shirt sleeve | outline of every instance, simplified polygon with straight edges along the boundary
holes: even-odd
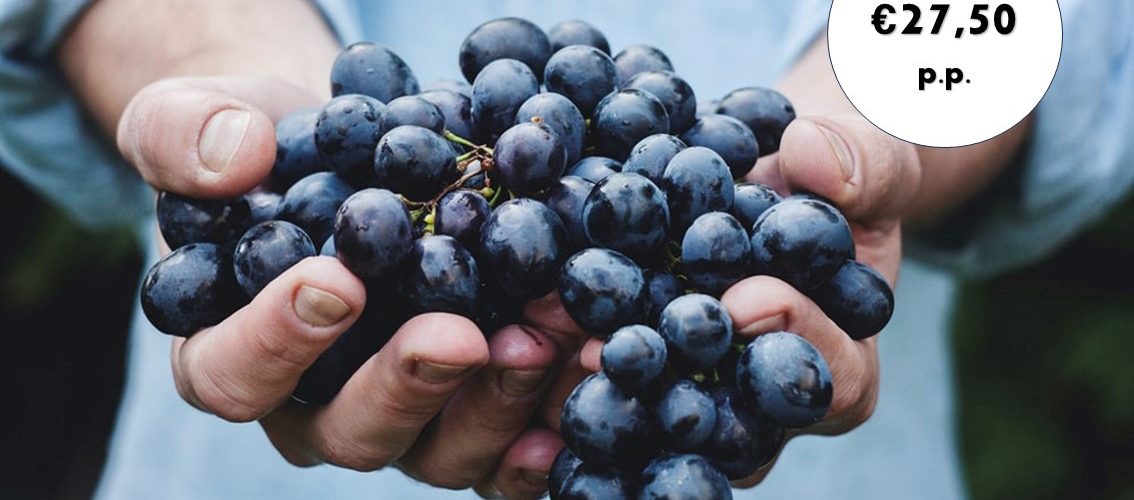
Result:
[[[1039,261],[1108,213],[1128,195],[1134,182],[1134,37],[1129,28],[1134,22],[1134,4],[1123,0],[1065,0],[1060,2],[1064,28],[1063,49],[1059,67],[1051,86],[1035,111],[1032,136],[1021,161],[997,185],[946,221],[908,240],[911,254],[973,277],[984,277]]]

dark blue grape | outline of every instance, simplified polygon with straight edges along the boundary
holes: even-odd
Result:
[[[651,461],[642,473],[642,486],[637,499],[642,500],[731,500],[733,497],[728,479],[702,456],[691,454],[664,456]]]
[[[478,267],[471,254],[454,238],[443,235],[425,236],[416,241],[405,261],[402,279],[402,290],[408,302],[416,313],[433,312],[446,312],[473,317],[480,285]]]
[[[757,415],[744,404],[733,387],[721,387],[712,392],[716,410],[716,423],[707,441],[698,451],[731,480],[739,480],[749,477],[772,460],[783,446],[784,440],[784,431],[782,427]]]
[[[255,296],[270,282],[302,260],[316,255],[316,249],[308,235],[296,225],[283,221],[269,221],[254,226],[245,233],[236,246],[233,258],[235,276],[242,289],[251,297]]]
[[[708,370],[713,368],[729,348],[732,340],[732,320],[724,306],[715,298],[701,294],[689,294],[676,298],[661,312],[658,331],[666,341],[670,360],[676,366],[691,370]]]
[[[823,311],[830,318],[853,339],[859,340],[871,337],[880,332],[890,320],[894,306],[894,298],[893,293],[885,279],[876,271],[868,266],[855,261],[847,261],[833,277],[808,294]]]
[[[542,93],[531,97],[519,108],[516,120],[516,124],[534,121],[538,121],[552,128],[559,136],[563,143],[567,153],[567,165],[574,165],[582,157],[586,130],[586,124],[583,116],[576,106],[569,100],[561,95],[553,93]]]
[[[644,274],[647,292],[646,323],[656,327],[662,310],[672,301],[683,294],[682,284],[673,273],[660,271],[646,270]]]
[[[513,126],[502,134],[496,143],[493,156],[496,174],[502,186],[519,195],[529,195],[543,190],[553,185],[563,173],[566,166],[566,150],[559,136],[547,125],[528,122]]]
[[[387,103],[386,108],[379,118],[380,135],[384,135],[395,128],[404,125],[413,125],[429,129],[439,134],[443,133],[446,128],[445,116],[437,105],[421,96],[414,95],[400,97]]]
[[[617,68],[609,55],[594,47],[583,45],[571,45],[555,52],[547,62],[544,78],[548,91],[563,95],[573,102],[584,116],[591,116],[597,105],[604,97],[617,89],[619,84]]]
[[[682,379],[670,386],[657,404],[656,410],[659,429],[666,438],[668,448],[677,451],[692,451],[707,441],[716,424],[716,408],[712,397],[693,382],[687,379]]]
[[[613,383],[628,394],[641,394],[658,381],[665,367],[667,354],[665,342],[657,332],[645,325],[629,325],[621,328],[614,332],[602,348],[601,353],[602,370]]]
[[[561,500],[633,500],[633,488],[627,480],[611,468],[594,466],[587,464],[581,464],[571,475],[567,477],[556,497]]]
[[[420,90],[418,82],[412,71],[400,57],[386,47],[365,42],[360,42],[351,45],[338,55],[331,70],[331,86],[333,95],[359,94],[366,95],[385,103],[402,96],[417,94]]]
[[[609,43],[603,33],[591,24],[581,20],[567,20],[557,24],[548,30],[547,34],[551,44],[551,49],[553,54],[563,48],[572,45],[585,45],[594,47],[606,54],[611,55]]]
[[[389,313],[387,302],[393,304],[397,302],[390,299],[393,294],[373,285],[367,285],[367,304],[356,323],[339,336],[333,344],[324,351],[300,378],[292,394],[294,400],[310,405],[324,405],[330,402],[333,398],[362,365],[382,348],[395,333],[398,326]]]
[[[628,395],[616,387],[603,373],[599,372],[589,376],[579,383],[565,401],[561,421],[561,431],[565,444],[587,464],[602,466],[616,464],[624,466],[645,461],[649,452],[654,432],[650,408],[636,397]]]
[[[382,134],[379,124],[379,118],[386,108],[384,104],[373,98],[357,94],[346,94],[332,99],[321,109],[316,125],[315,142],[321,156],[331,167],[339,175],[355,185],[362,186],[371,182],[373,178],[373,162],[376,146]]]
[[[567,480],[583,462],[568,447],[564,447],[557,455],[548,473],[548,489],[549,495],[552,500],[557,500],[562,487]]]
[[[441,198],[436,207],[435,226],[436,234],[451,236],[461,243],[466,249],[478,246],[481,227],[491,213],[491,209],[486,199],[478,192],[465,189],[450,192]]]
[[[420,94],[421,98],[433,103],[441,112],[444,118],[445,128],[455,134],[463,138],[474,140],[476,136],[471,113],[472,102],[471,97],[471,86],[468,95],[444,89],[431,90]]]
[[[289,113],[276,123],[276,159],[270,174],[270,182],[274,190],[284,191],[300,179],[315,172],[326,171],[331,169],[319,153],[314,137],[320,108],[314,107],[300,109]]]
[[[584,178],[572,175],[567,175],[559,179],[547,192],[544,199],[544,203],[558,214],[568,231],[571,247],[576,250],[584,248],[588,244],[583,225],[583,206],[595,183]]]
[[[660,187],[665,190],[670,210],[671,226],[670,237],[681,237],[695,219],[703,214],[714,211],[728,211],[733,205],[735,193],[730,172],[724,161],[718,154],[707,148],[699,147],[689,147],[675,155],[665,170]]]
[[[622,167],[622,163],[616,160],[610,158],[599,156],[590,156],[583,158],[568,169],[567,175],[572,175],[580,177],[594,183],[596,183],[609,176],[621,171]]]
[[[667,133],[670,129],[670,121],[664,106],[658,99],[651,94],[637,89],[625,89],[608,95],[599,102],[595,109],[592,126],[592,136],[599,153],[623,162],[637,143],[648,136],[659,133]]]
[[[641,270],[634,262],[624,255],[608,249],[590,248],[571,256],[564,265],[559,280],[559,294],[564,307],[577,324],[590,334],[605,338],[618,328],[633,323],[643,316],[645,305],[645,281]]]
[[[335,218],[334,229],[335,246],[339,260],[357,276],[364,278],[378,277],[398,265],[412,248],[412,224],[402,200],[396,195],[386,190],[370,188],[355,193],[343,202]]]
[[[762,184],[741,183],[736,185],[734,203],[730,212],[750,234],[757,219],[768,209],[783,199],[771,188]]]
[[[211,243],[193,243],[179,248],[164,257],[149,270],[143,281],[141,289],[141,305],[146,318],[161,332],[174,336],[188,337],[202,329],[217,324],[248,302],[235,280],[230,253]]]
[[[469,82],[473,82],[488,65],[500,59],[514,59],[524,64],[533,73],[542,77],[546,63],[551,55],[551,46],[546,34],[537,26],[524,19],[511,17],[491,20],[475,28],[462,43],[459,54],[459,62],[462,73]]]
[[[496,208],[482,227],[477,259],[483,275],[490,276],[497,280],[503,292],[514,298],[531,299],[541,297],[554,289],[559,271],[567,254],[569,243],[566,229],[557,215],[545,205],[532,199],[521,198],[509,201]]]
[[[721,99],[714,112],[734,117],[746,124],[757,138],[761,155],[768,155],[778,151],[784,130],[796,117],[794,107],[786,97],[772,89],[750,87],[734,90]]]
[[[279,206],[282,201],[282,194],[261,188],[257,188],[244,195],[249,205],[253,224],[264,222],[275,219],[279,210]]]
[[[752,245],[754,268],[758,273],[770,275],[781,279],[802,291],[809,291],[832,277],[846,261],[855,259],[855,250],[850,228],[845,218],[836,208],[824,202],[812,199],[789,198],[770,208],[758,219],[753,228]]]
[[[637,74],[623,85],[623,89],[637,89],[645,91],[655,96],[662,103],[666,110],[670,121],[670,134],[677,135],[681,134],[691,127],[696,119],[696,96],[691,86],[681,77],[670,71],[650,71]]]
[[[440,78],[427,85],[424,89],[423,94],[435,91],[450,91],[471,98],[471,94],[472,90],[471,83],[466,81],[452,78]]]
[[[426,201],[440,193],[448,179],[452,178],[456,172],[456,157],[454,151],[443,137],[434,131],[419,126],[408,125],[395,128],[384,135],[378,144],[374,159],[373,170],[377,187],[390,189],[416,201]]]
[[[635,145],[623,166],[623,171],[635,173],[645,176],[660,186],[665,169],[672,158],[687,147],[679,138],[666,134],[655,134],[645,138]]]
[[[320,172],[301,179],[285,193],[280,205],[277,218],[296,224],[315,241],[323,241],[330,237],[333,231],[335,216],[341,205],[355,190],[333,172]]]
[[[664,193],[647,178],[633,173],[617,173],[598,182],[587,198],[583,208],[582,219],[585,234],[590,244],[615,250],[634,257],[643,257],[659,248],[665,243],[670,220],[669,211]]]
[[[506,326],[523,322],[523,308],[529,299],[513,297],[504,291],[498,279],[484,271],[485,265],[480,267],[482,281],[476,308],[476,322],[481,331],[490,334],[497,331]]]
[[[513,59],[500,59],[489,64],[482,70],[473,83],[472,102],[472,117],[481,138],[494,142],[497,137],[514,124],[519,108],[525,101],[539,92],[539,83],[530,69],[522,63]]]
[[[637,74],[648,71],[673,71],[674,69],[668,57],[660,50],[651,46],[639,44],[635,44],[626,47],[614,57],[614,61],[619,71],[621,81],[628,81]]]
[[[247,199],[242,196],[217,200],[200,200],[188,198],[171,192],[161,192],[158,197],[156,212],[159,228],[166,243],[172,250],[191,243],[214,243],[229,248],[253,223],[251,208]]]
[[[682,269],[685,275],[694,288],[704,293],[718,297],[734,284],[748,276],[750,265],[751,246],[748,233],[733,216],[722,212],[711,212],[698,217],[685,234],[682,241]]]
[[[785,427],[796,428],[808,427],[820,421],[827,412],[831,404],[833,393],[831,374],[826,362],[814,346],[798,335],[786,332],[774,332],[758,336],[746,347],[736,366],[736,378],[738,390],[748,407]]]
[[[725,115],[711,115],[696,120],[692,127],[681,135],[681,139],[689,146],[702,146],[713,150],[719,154],[727,163],[734,178],[743,178],[754,166],[760,155],[760,151],[755,137],[749,129],[743,123],[736,119]]]

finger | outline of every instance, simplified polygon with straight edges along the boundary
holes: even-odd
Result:
[[[504,455],[491,478],[478,487],[476,491],[486,493],[497,492],[505,498],[522,500],[540,498],[546,493],[548,473],[557,455],[565,444],[556,433],[544,428],[532,428],[515,441]]]
[[[221,323],[174,344],[172,367],[179,392],[191,404],[228,420],[247,421],[258,419],[287,399],[302,374],[332,342],[357,319],[365,304],[364,285],[334,258],[314,257],[302,261],[273,281],[246,306]]]
[[[144,88],[129,103],[119,122],[117,133],[118,147],[125,158],[136,167],[146,181],[156,189],[170,191],[194,198],[214,198],[240,195],[257,185],[270,171],[276,157],[274,121],[292,110],[318,103],[318,99],[307,91],[279,80],[255,77],[199,77],[161,80]]]
[[[574,321],[564,307],[557,292],[553,292],[545,296],[534,300],[525,305],[524,316],[529,324],[544,331],[558,344],[562,353],[571,353],[575,351],[582,340],[585,340],[588,336]]]
[[[556,431],[560,430],[560,423],[564,402],[578,384],[582,380],[593,372],[581,366],[579,352],[576,351],[566,360],[548,391],[543,403],[539,411],[542,420],[548,428]]]
[[[443,313],[431,313],[418,316],[405,323],[384,347],[354,374],[331,403],[316,413],[306,432],[309,450],[327,462],[351,469],[367,471],[383,468],[403,455],[418,437],[423,429],[471,374],[489,361],[489,351],[483,335],[472,322],[461,316]]]
[[[736,334],[748,338],[773,331],[788,331],[803,337],[816,347],[828,364],[831,373],[834,392],[830,409],[824,420],[808,430],[813,433],[834,434],[845,432],[864,422],[871,415],[877,398],[878,380],[878,361],[874,338],[856,342],[839,328],[808,298],[783,281],[765,276],[758,276],[744,280],[726,291],[721,300],[732,317]]]
[[[487,366],[466,382],[448,403],[431,429],[399,462],[399,467],[412,477],[429,484],[456,489],[468,488],[489,474],[497,460],[526,428],[550,382],[549,372],[553,367],[558,355],[554,341],[531,327],[508,326],[496,333],[489,342],[490,359]]]

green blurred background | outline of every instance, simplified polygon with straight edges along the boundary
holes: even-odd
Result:
[[[954,344],[959,372],[961,446],[973,499],[1134,499],[1134,329],[1134,203],[1129,203],[1110,219],[1043,264],[988,282],[962,285]],[[0,341],[4,358],[0,371],[8,388],[0,417],[6,430],[0,438],[0,499],[88,498],[93,493],[122,385],[126,336],[142,263],[129,230],[93,232],[76,226],[9,177],[0,177],[0,214],[4,214],[4,245],[0,245]]]

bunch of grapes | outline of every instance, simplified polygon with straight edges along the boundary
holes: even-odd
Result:
[[[566,311],[586,331],[607,341],[601,352],[602,371],[583,380],[565,402],[561,430],[566,444],[548,478],[552,498],[731,498],[728,481],[747,477],[772,459],[783,444],[785,429],[811,426],[826,414],[832,399],[831,373],[816,348],[796,334],[774,331],[744,342],[718,297],[729,287],[752,274],[778,277],[809,296],[854,339],[874,335],[889,321],[894,297],[879,273],[857,262],[849,224],[835,207],[811,194],[782,197],[767,186],[739,182],[761,156],[774,153],[795,110],[783,96],[769,89],[743,87],[705,107],[661,50],[645,45],[631,45],[612,58],[604,34],[585,22],[568,20],[546,32],[522,18],[503,18],[477,26],[460,47],[460,69],[468,83],[444,79],[423,92],[409,66],[390,49],[369,43],[352,44],[336,58],[331,75],[333,98],[320,108],[297,110],[277,123],[277,159],[268,181],[248,194],[230,199],[196,200],[169,193],[159,195],[157,213],[162,236],[173,250],[148,272],[140,292],[144,313],[166,334],[188,336],[231,315],[293,264],[317,254],[335,256],[367,285],[368,303],[360,319],[305,372],[292,397],[312,406],[328,403],[348,379],[411,316],[429,311],[467,316],[487,332],[521,320],[524,303],[557,291]]]

